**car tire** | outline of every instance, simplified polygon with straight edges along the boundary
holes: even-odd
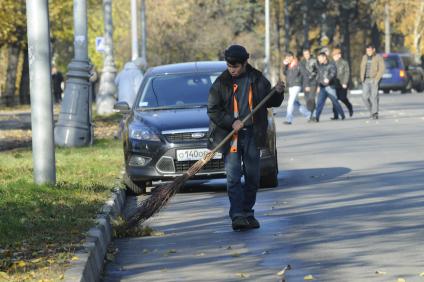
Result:
[[[391,91],[386,89],[384,90],[383,91],[384,94],[389,94],[390,92]]]
[[[401,88],[401,93],[405,94],[406,93],[410,92],[412,89],[412,84],[411,80],[408,80],[407,84],[402,90]]]
[[[277,154],[275,151],[275,164],[271,170],[271,172],[263,175],[261,175],[260,182],[260,187],[263,188],[273,188],[278,186],[278,167]]]
[[[146,192],[146,184],[143,182],[135,182],[126,174],[128,173],[124,173],[123,180],[123,182],[127,189],[126,191],[133,195],[138,195],[145,194]]]

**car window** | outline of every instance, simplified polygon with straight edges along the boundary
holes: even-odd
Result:
[[[385,57],[384,60],[386,68],[389,69],[400,68],[399,61],[397,57],[389,56],[390,57]]]
[[[143,108],[160,107],[168,107],[190,105],[206,105],[210,88],[212,84],[218,76],[219,74],[215,73],[209,74],[190,74],[168,75],[152,77],[144,84],[138,106]]]

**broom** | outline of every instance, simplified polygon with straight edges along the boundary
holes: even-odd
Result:
[[[232,137],[235,132],[234,128],[213,150],[208,153],[189,168],[183,175],[176,177],[174,181],[160,186],[152,190],[150,197],[142,201],[135,210],[132,215],[128,216],[125,225],[120,227],[124,230],[135,226],[137,223],[145,221],[159,211],[180,188],[184,185],[186,181],[197,173],[205,165],[210,161],[221,147]],[[257,111],[260,108],[275,94],[276,90],[272,89],[263,99],[242,121],[244,123],[254,115]]]

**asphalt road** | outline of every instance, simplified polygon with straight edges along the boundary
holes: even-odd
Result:
[[[369,120],[359,96],[352,96],[355,112],[354,116],[344,121],[330,121],[330,109],[328,104],[319,124],[310,124],[298,115],[291,126],[282,124],[285,106],[276,110],[277,136],[279,159],[279,188],[259,191],[255,212],[262,225],[261,229],[237,233],[232,231],[228,217],[228,201],[225,192],[225,181],[213,181],[206,183],[191,183],[184,193],[176,195],[166,209],[145,224],[157,230],[164,232],[164,236],[119,239],[114,242],[119,251],[113,262],[106,265],[104,281],[282,281],[276,273],[289,263],[293,267],[286,275],[287,282],[304,281],[305,276],[312,275],[315,281],[395,281],[400,277],[408,281],[424,281],[419,275],[424,269],[424,94],[391,95],[381,95],[380,120]]]

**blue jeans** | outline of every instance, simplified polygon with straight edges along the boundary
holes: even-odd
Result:
[[[320,86],[320,90],[317,103],[316,116],[317,120],[319,120],[321,114],[325,104],[327,97],[330,98],[331,101],[333,105],[333,107],[337,112],[344,120],[345,116],[343,109],[338,101],[335,88],[328,86],[324,87]]]
[[[238,136],[237,152],[230,152],[225,155],[225,168],[227,176],[227,188],[230,204],[229,217],[233,219],[238,216],[249,216],[254,215],[253,207],[256,201],[256,194],[259,186],[260,176],[260,151],[256,146],[253,131],[253,127],[247,127],[239,131]],[[241,179],[242,175],[244,175],[245,182],[242,186]]]

